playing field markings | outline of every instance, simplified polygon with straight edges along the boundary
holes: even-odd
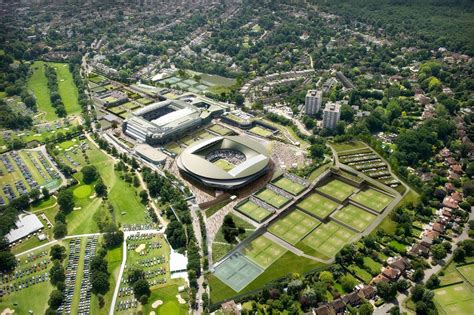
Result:
[[[273,185],[282,189],[295,196],[305,189],[305,186],[302,185],[298,183],[294,182],[287,178],[283,176],[280,177],[280,178],[273,182],[272,183]]]
[[[235,291],[239,292],[249,284],[262,273],[264,269],[259,266],[243,255],[239,252],[236,252],[215,268],[214,274],[223,282]]]
[[[272,214],[272,212],[262,207],[261,207],[250,200],[247,200],[247,201],[237,206],[235,209],[239,212],[245,215],[255,221],[259,223],[262,222]]]
[[[294,210],[291,212],[268,227],[268,231],[280,238],[293,245],[294,245],[306,235],[319,225],[321,222],[315,218],[312,217],[299,210]]]
[[[350,199],[379,213],[383,211],[390,203],[394,198],[386,194],[371,188],[367,188],[369,189],[362,190],[351,196]]]
[[[346,205],[346,206],[332,214],[332,218],[353,229],[359,232],[365,231],[364,230],[378,217],[362,209],[351,204]]]
[[[264,189],[256,194],[255,197],[256,197],[270,205],[274,207],[279,209],[289,201],[290,200],[285,197],[281,195],[280,195],[273,191],[269,189]]]
[[[337,200],[341,202],[348,198],[353,192],[357,190],[357,188],[342,181],[337,179],[333,179],[324,185],[316,189],[326,195],[331,196]]]
[[[282,256],[287,250],[284,248],[265,237],[266,236],[261,235],[245,246],[241,251],[244,255],[253,261],[260,266],[265,269],[269,267],[272,263]]]
[[[307,213],[317,217],[317,218],[324,219],[329,215],[335,210],[336,210],[339,204],[317,193],[312,193],[306,197],[297,204],[296,206],[301,209]]]

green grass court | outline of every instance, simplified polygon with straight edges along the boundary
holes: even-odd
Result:
[[[297,207],[319,218],[324,219],[334,211],[339,205],[335,202],[317,193],[312,193],[297,204]]]
[[[266,209],[259,206],[253,202],[249,200],[246,201],[246,202],[240,205],[236,208],[236,210],[251,218],[253,220],[257,222],[262,222],[271,215],[271,212]]]
[[[298,183],[294,182],[287,178],[283,176],[280,177],[280,178],[273,182],[271,183],[274,185],[286,191],[295,196],[302,192],[305,188],[304,186]]]
[[[233,169],[235,166],[235,165],[231,163],[224,159],[219,159],[212,163],[214,164],[220,168],[225,171],[229,171]]]
[[[336,223],[336,222],[331,221],[328,223],[319,225],[318,227],[302,240],[302,244],[311,248],[329,258],[333,257],[343,246],[349,242],[356,233]]]
[[[269,204],[279,209],[280,208],[288,202],[289,202],[289,199],[276,193],[269,189],[264,189],[256,194],[255,196],[268,204]]]
[[[462,276],[468,281],[471,286],[474,286],[474,264],[468,264],[470,265],[466,265],[458,267],[457,268],[457,269]]]
[[[266,238],[265,236],[261,235],[241,250],[242,254],[243,254],[252,260],[260,266],[265,269],[269,267],[272,263],[282,256],[286,251],[286,249]]]
[[[304,237],[308,233],[311,231],[321,223],[320,221],[310,216],[299,210],[294,210],[284,217],[280,219],[268,227],[268,231],[291,244],[294,245]]]
[[[333,214],[333,218],[338,220],[355,229],[360,232],[364,231],[376,218],[376,216],[362,209],[350,204],[347,205],[347,206],[339,210]]]
[[[356,189],[357,188],[353,186],[341,181],[337,179],[334,179],[319,188],[316,189],[318,190],[328,195],[329,195],[342,202],[343,201],[353,193]]]
[[[216,267],[214,274],[218,278],[224,283],[238,293],[262,273],[263,269],[254,263],[243,255],[237,252],[231,256],[222,263]]]
[[[444,287],[433,291],[435,296],[434,299],[437,305],[439,305],[445,314],[472,314],[472,306],[474,302],[474,295],[471,289],[468,284],[464,283],[460,283]]]
[[[390,203],[394,198],[388,195],[371,188],[367,189],[359,192],[351,197],[351,199],[379,213],[381,213]]]
[[[272,132],[268,129],[264,128],[260,126],[256,126],[252,128],[249,131],[255,134],[266,138],[272,135]]]
[[[216,124],[217,125],[213,125],[210,127],[208,129],[222,136],[228,135],[234,132],[230,129],[226,127]]]

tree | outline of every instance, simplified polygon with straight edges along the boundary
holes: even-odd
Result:
[[[374,309],[372,305],[370,303],[366,302],[361,305],[360,305],[358,314],[361,315],[369,315],[373,314]]]
[[[118,246],[122,243],[124,239],[124,235],[123,232],[118,229],[118,227],[111,223],[107,225],[104,229],[104,243],[105,247],[109,249],[114,248]]]
[[[56,244],[57,245],[53,245],[50,250],[50,255],[52,259],[53,260],[57,260],[61,261],[65,258],[66,248],[63,246]]]
[[[456,262],[463,262],[465,260],[466,254],[465,250],[462,248],[456,248],[453,253],[453,260]]]
[[[150,296],[151,292],[149,284],[147,280],[143,279],[140,279],[133,283],[133,286],[134,294],[137,299],[141,299],[144,296],[148,298]]]
[[[430,276],[430,277],[426,282],[426,287],[429,289],[434,289],[438,287],[440,283],[440,281],[437,275],[435,274],[434,274]]]
[[[34,200],[32,201],[37,201],[39,198],[41,193],[39,189],[32,189],[29,194],[30,198]]]
[[[425,291],[425,287],[421,284],[416,284],[411,290],[411,295],[414,302],[420,301],[423,297]]]
[[[83,175],[83,179],[84,183],[89,184],[96,180],[98,175],[96,167],[91,165],[87,165],[82,168],[81,171]]]
[[[319,275],[319,281],[323,282],[327,284],[332,284],[334,280],[334,278],[333,274],[329,271],[322,271]]]
[[[415,270],[415,271],[413,275],[413,279],[416,283],[417,282],[422,280],[424,276],[424,272],[422,268],[418,268],[416,269]]]
[[[222,227],[224,238],[228,243],[232,243],[236,242],[236,237],[239,235],[238,230],[236,225],[231,215],[226,215],[224,219],[224,221]]]
[[[53,231],[54,237],[56,239],[60,239],[66,236],[67,234],[67,225],[61,222],[56,222],[56,226],[55,224]]]
[[[62,211],[67,214],[71,212],[74,208],[75,205],[73,195],[71,191],[66,189],[64,189],[60,191],[58,196],[58,200],[57,200],[61,211]]]
[[[345,275],[341,277],[340,282],[344,290],[348,292],[352,291],[357,283],[357,282],[352,276],[348,275]]]
[[[100,197],[107,195],[107,188],[101,179],[99,179],[96,184],[94,188],[95,190],[96,195]]]
[[[58,290],[55,290],[51,292],[48,302],[49,307],[54,310],[57,310],[62,303],[64,299],[64,296],[62,292]]]
[[[43,197],[45,198],[49,197],[49,192],[47,188],[45,187],[43,187],[42,190]]]
[[[64,269],[60,262],[57,260],[55,260],[50,270],[50,280],[53,285],[55,285],[59,282],[64,282],[65,280],[65,276]]]
[[[447,255],[445,247],[441,244],[436,244],[431,247],[431,252],[433,256],[436,260],[440,260],[446,257]]]
[[[241,106],[244,104],[245,100],[244,96],[240,94],[236,94],[235,99],[235,101],[236,105],[240,107]]]
[[[12,271],[16,267],[17,263],[16,259],[14,254],[13,254],[9,251],[0,251],[0,270],[3,272],[8,272]]]
[[[148,195],[147,191],[143,190],[141,192],[140,190],[139,197],[141,198],[141,202],[144,204],[147,204],[148,202]]]
[[[104,294],[108,292],[110,287],[109,280],[109,275],[106,273],[101,271],[97,271],[92,273],[91,277],[91,281],[92,291],[95,294]]]
[[[379,282],[377,285],[377,292],[380,297],[387,301],[394,299],[397,293],[397,289],[395,284],[387,282]]]

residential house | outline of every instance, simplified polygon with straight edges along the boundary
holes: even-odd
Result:
[[[395,281],[400,277],[401,273],[402,272],[398,269],[388,266],[388,267],[382,269],[382,274],[389,279],[393,281]]]
[[[378,275],[371,280],[370,285],[376,285],[381,282],[389,282],[390,280],[382,274],[380,274]]]
[[[315,311],[317,315],[331,315],[335,314],[335,311],[331,304],[326,304],[319,306]]]
[[[429,248],[420,243],[416,243],[418,244],[413,245],[411,249],[407,252],[410,254],[414,256],[420,256],[427,257],[429,253]]]

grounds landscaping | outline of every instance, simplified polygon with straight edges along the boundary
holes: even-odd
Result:
[[[294,245],[321,223],[320,221],[308,215],[301,211],[297,210],[294,210],[284,217],[279,219],[268,228],[268,231],[289,243]]]
[[[266,236],[261,235],[252,241],[241,250],[242,253],[256,263],[261,267],[265,269],[269,267],[272,263],[282,256],[287,250],[284,248],[265,237]]]
[[[278,209],[282,207],[287,203],[290,201],[290,200],[283,196],[278,194],[275,192],[267,188],[266,188],[254,195],[258,198],[270,205]]]
[[[366,211],[351,204],[348,205],[339,210],[332,215],[333,218],[343,223],[347,226],[349,226],[353,228],[359,232],[363,232],[376,218],[376,216]]]
[[[263,272],[262,268],[240,253],[236,252],[231,256],[229,257],[215,268],[214,275],[231,288],[236,292],[240,291],[256,278]]]
[[[255,221],[259,223],[262,222],[272,214],[270,211],[260,206],[249,200],[248,200],[243,203],[237,206],[235,209]]]
[[[278,187],[290,193],[295,196],[302,192],[305,188],[302,184],[298,183],[295,182],[286,177],[282,176],[281,177],[277,179],[278,180],[272,182],[273,185]]]
[[[301,209],[308,213],[317,217],[317,218],[324,219],[332,213],[339,205],[339,204],[315,192],[316,193],[312,193],[298,203],[296,206]]]
[[[390,203],[394,198],[386,194],[372,188],[367,188],[369,189],[362,190],[358,192],[354,195],[352,195],[350,199],[379,213],[383,212],[383,211]]]
[[[337,179],[333,179],[327,183],[322,186],[317,188],[317,190],[329,196],[331,196],[337,200],[341,202],[348,198],[355,190],[356,192],[356,187],[355,187]]]

